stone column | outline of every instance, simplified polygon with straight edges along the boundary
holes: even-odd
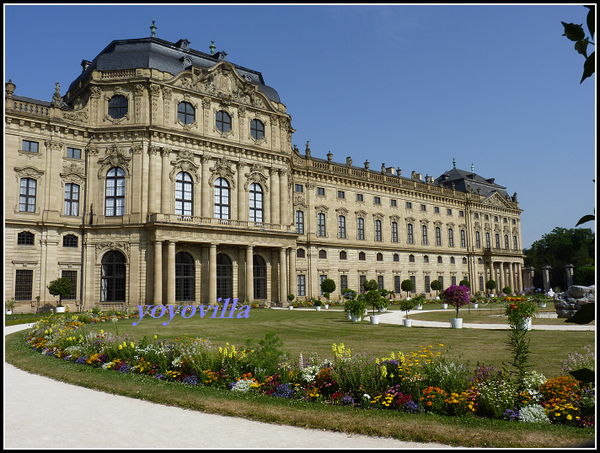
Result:
[[[176,243],[173,241],[168,241],[167,267],[167,304],[175,304],[175,271],[175,259]]]
[[[148,148],[149,160],[149,173],[148,196],[148,213],[151,214],[155,213],[159,211],[158,205],[159,197],[157,190],[160,186],[156,183],[159,173],[159,160],[157,156],[158,150],[159,150],[157,146],[152,146]]]
[[[212,217],[210,210],[212,191],[210,190],[209,179],[209,158],[205,155],[201,157],[202,172],[202,176],[201,185],[202,189],[201,202],[201,216],[209,218]]]
[[[274,168],[271,168],[270,176],[271,188],[271,223],[276,224],[280,224],[280,208],[279,181],[278,170]]]
[[[550,288],[550,274],[551,266],[546,266],[542,267],[543,287],[543,289],[546,293]]]
[[[208,280],[209,290],[209,299],[208,303],[212,305],[216,304],[217,298],[217,255],[216,251],[217,247],[217,244],[212,243],[210,244],[209,259],[209,276]]]
[[[253,267],[253,246],[249,244],[246,248],[246,289],[245,294],[248,298],[243,302],[247,303],[250,300],[254,299],[254,290]]]
[[[279,175],[280,176],[279,183],[279,191],[280,199],[279,203],[280,209],[280,222],[284,227],[290,225],[288,213],[291,207],[288,204],[287,189],[288,191],[287,174],[287,169],[281,169]],[[285,299],[287,301],[287,294]]]
[[[169,157],[170,151],[166,149],[161,150],[162,161],[161,184],[161,212],[164,214],[171,214],[169,207],[170,203],[171,188],[169,182]]]
[[[154,243],[154,300],[153,305],[162,305],[162,245],[162,241],[156,240]]]
[[[279,284],[280,288],[279,295],[279,299],[283,304],[287,299],[287,286],[286,282],[287,278],[286,265],[286,249],[282,247],[279,250],[279,267],[280,265]]]
[[[240,161],[237,165],[237,204],[238,208],[237,215],[237,219],[241,221],[245,221],[249,220],[248,208],[246,207],[246,203],[247,197],[244,188],[243,170],[244,164]]]
[[[296,272],[297,274],[296,267],[296,251],[295,247],[292,247],[288,249],[289,251],[289,293],[293,294],[297,296],[297,277]],[[287,294],[285,299],[287,302]]]

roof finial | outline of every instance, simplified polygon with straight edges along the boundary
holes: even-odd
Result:
[[[153,19],[152,24],[150,27],[151,33],[151,37],[155,37],[155,35],[157,27],[155,26],[155,22]]]
[[[211,45],[209,46],[211,54],[209,54],[214,55],[216,47],[214,44],[214,40],[211,40]]]
[[[453,167],[455,170],[456,166],[456,160],[457,159],[453,158]]]

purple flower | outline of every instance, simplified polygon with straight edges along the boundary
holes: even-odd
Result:
[[[78,358],[75,362],[75,363],[80,364],[85,364],[87,359],[85,358],[87,357],[82,357]]]
[[[194,375],[187,375],[183,378],[183,382],[186,384],[193,385],[197,385],[197,383],[198,381],[196,376]]]

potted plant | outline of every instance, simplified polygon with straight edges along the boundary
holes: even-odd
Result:
[[[383,299],[379,290],[378,289],[378,284],[376,280],[373,279],[363,282],[363,287],[367,293],[363,294],[365,301],[366,305],[372,306],[373,311],[370,320],[371,324],[379,324],[379,317],[375,314],[375,310],[379,310],[384,304]]]
[[[345,309],[351,316],[352,322],[357,322],[363,318],[366,305],[365,299],[363,294],[358,295],[355,299],[347,300],[345,304]]]
[[[8,315],[12,315],[13,307],[15,306],[16,302],[14,299],[9,299],[5,301],[6,314]]]
[[[414,289],[414,285],[412,281],[413,280],[408,279],[401,281],[401,289],[407,293],[407,299],[409,299],[409,292],[413,290]]]
[[[65,307],[62,306],[62,298],[70,295],[72,290],[72,286],[70,280],[65,277],[61,277],[50,282],[47,288],[51,295],[58,296],[59,298],[56,310],[57,313],[61,313],[65,311]]]
[[[322,281],[320,286],[325,298],[326,298],[327,302],[326,303],[326,308],[328,308],[329,302],[330,294],[335,291],[336,287],[334,280],[327,278]]]
[[[443,289],[443,287],[442,283],[438,280],[435,280],[431,282],[431,289],[435,290],[436,292],[436,299],[440,299],[439,295],[439,291]]]
[[[417,296],[413,298],[414,304],[414,308],[418,310],[420,310],[423,308],[423,304],[426,302],[426,298],[424,294],[422,293]]]
[[[320,299],[320,298],[315,301],[314,302],[313,304],[317,312],[321,310],[322,303]]]
[[[404,300],[400,302],[400,309],[404,311],[405,311],[406,314],[403,323],[405,327],[411,327],[412,325],[412,320],[408,318],[408,313],[413,307],[414,309],[414,301],[413,301],[409,299],[404,299]]]
[[[531,330],[532,318],[537,312],[538,304],[535,300],[527,299],[523,300],[515,299],[507,304],[506,307],[505,313],[508,318],[508,320],[510,327],[519,330]]]
[[[295,299],[295,295],[293,294],[288,294],[287,298],[288,300],[288,309],[291,310],[294,308],[293,301]]]
[[[470,291],[468,287],[463,285],[450,285],[443,293],[445,301],[456,308],[456,317],[451,319],[451,328],[462,328],[462,318],[459,318],[459,308],[470,303],[469,295]]]
[[[496,282],[493,280],[488,280],[485,285],[487,290],[490,292],[490,297],[493,297],[494,295],[493,291],[497,286]]]
[[[342,296],[344,297],[345,301],[344,306],[344,310],[347,314],[348,320],[352,320],[352,315],[350,311],[349,312],[349,308],[352,304],[357,295],[356,291],[353,290],[349,288],[345,288],[342,292]]]
[[[502,293],[506,296],[510,295],[512,292],[512,290],[510,286],[504,286],[506,287],[502,288]]]

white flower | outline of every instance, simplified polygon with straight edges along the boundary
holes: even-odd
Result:
[[[520,409],[519,414],[519,421],[524,422],[541,423],[550,424],[551,422],[547,416],[543,407],[539,404],[533,404],[524,407]]]

